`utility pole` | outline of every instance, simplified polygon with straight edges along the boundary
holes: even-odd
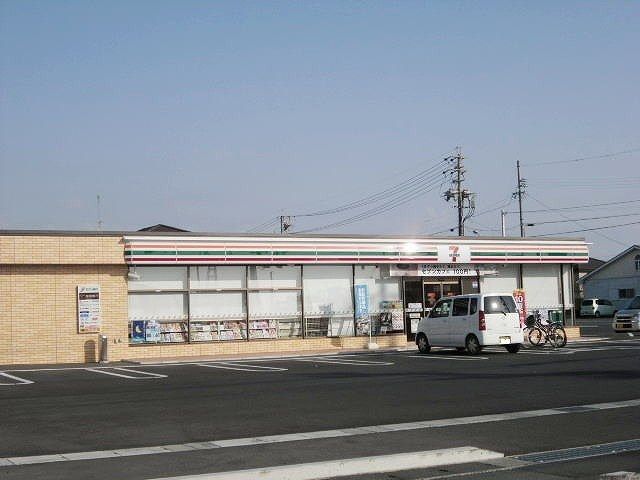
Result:
[[[464,156],[462,155],[460,147],[456,147],[456,154],[445,159],[455,165],[446,170],[451,174],[452,187],[444,194],[446,202],[454,198],[458,212],[458,236],[464,236],[464,222],[474,214],[475,210],[475,193],[465,190],[462,186],[464,179],[465,170],[463,164]],[[465,216],[465,208],[468,212]]]
[[[524,225],[522,211],[522,196],[526,187],[526,179],[521,178],[520,167],[520,162],[518,159],[517,164],[517,194],[519,205],[520,234],[521,237],[525,237]]]
[[[290,216],[281,215],[280,218],[280,234],[284,234],[285,233],[292,227],[293,223],[293,218],[294,217]]]
[[[520,162],[521,161],[517,160],[517,191],[513,193],[512,197],[515,198],[517,195],[519,206],[520,234],[521,238],[525,237],[525,236],[522,207],[522,197],[526,188],[526,180],[521,177],[520,166]],[[523,288],[523,265],[519,263],[518,274],[518,288]]]

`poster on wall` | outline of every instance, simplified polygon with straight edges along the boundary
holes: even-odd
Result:
[[[513,291],[513,295],[520,315],[520,322],[522,328],[523,326],[524,328],[527,314],[526,307],[527,309],[526,302],[526,297],[524,289],[517,289]]]
[[[99,333],[101,326],[100,288],[100,285],[79,285],[77,288],[78,325],[78,333]]]
[[[150,320],[145,323],[145,333],[144,337],[146,342],[160,342],[160,324],[155,320]]]
[[[143,343],[145,340],[145,320],[133,320],[131,323],[132,328],[131,333],[131,339],[132,343]]]

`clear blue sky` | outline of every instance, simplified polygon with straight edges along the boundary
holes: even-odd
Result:
[[[1,0],[0,5],[0,228],[96,229],[96,194],[101,194],[104,230],[135,229],[160,222],[199,231],[241,232],[283,213],[301,213],[336,206],[379,191],[430,166],[458,144],[467,158],[467,187],[478,193],[478,212],[504,204],[515,187],[515,160],[521,160],[532,198],[525,199],[525,208],[559,207],[640,199],[640,151],[580,162],[537,166],[531,165],[640,148],[640,2],[453,2],[363,2],[51,1]],[[440,188],[387,213],[325,233],[431,233],[456,225],[456,212],[440,198]],[[630,216],[530,227],[530,235],[640,221],[640,202],[585,210],[527,214],[527,222],[626,214]],[[592,254],[606,259],[640,239],[639,224],[601,232],[572,234],[594,242]],[[473,218],[466,227],[484,234],[497,234],[499,211]],[[349,211],[341,215],[297,219],[298,230],[328,224],[359,212]],[[508,227],[516,226],[517,215],[507,215]]]

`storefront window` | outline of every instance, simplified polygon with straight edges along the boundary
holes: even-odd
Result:
[[[192,341],[237,340],[246,339],[246,301],[244,292],[192,293],[190,297],[190,332]]]
[[[194,266],[190,268],[190,288],[200,290],[240,289],[246,288],[246,267],[242,266]]]
[[[277,291],[257,291],[249,292],[249,339],[266,338],[284,338],[301,336],[302,332],[301,292],[297,290],[281,290]]]
[[[401,282],[401,278],[385,276],[383,267],[372,265],[356,265],[355,270],[355,287],[365,286],[364,290],[368,298],[368,316],[362,316],[356,319],[356,335],[369,335],[369,327],[373,335],[381,335],[403,331],[403,314]]]
[[[155,267],[130,267],[128,285],[130,290],[140,291],[143,290],[186,290],[187,267]]]
[[[128,297],[131,341],[135,343],[178,343],[187,341],[187,295],[182,293],[130,293]]]
[[[283,266],[249,266],[249,289],[270,289],[293,288],[300,288],[301,266],[281,265]]]
[[[352,266],[313,266],[304,266],[303,277],[304,305],[305,333],[307,337],[328,336],[350,336],[354,335]]]

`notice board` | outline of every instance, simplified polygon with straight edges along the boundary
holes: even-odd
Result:
[[[77,290],[78,322],[78,333],[96,333],[100,332],[101,324],[100,285],[78,285]]]

